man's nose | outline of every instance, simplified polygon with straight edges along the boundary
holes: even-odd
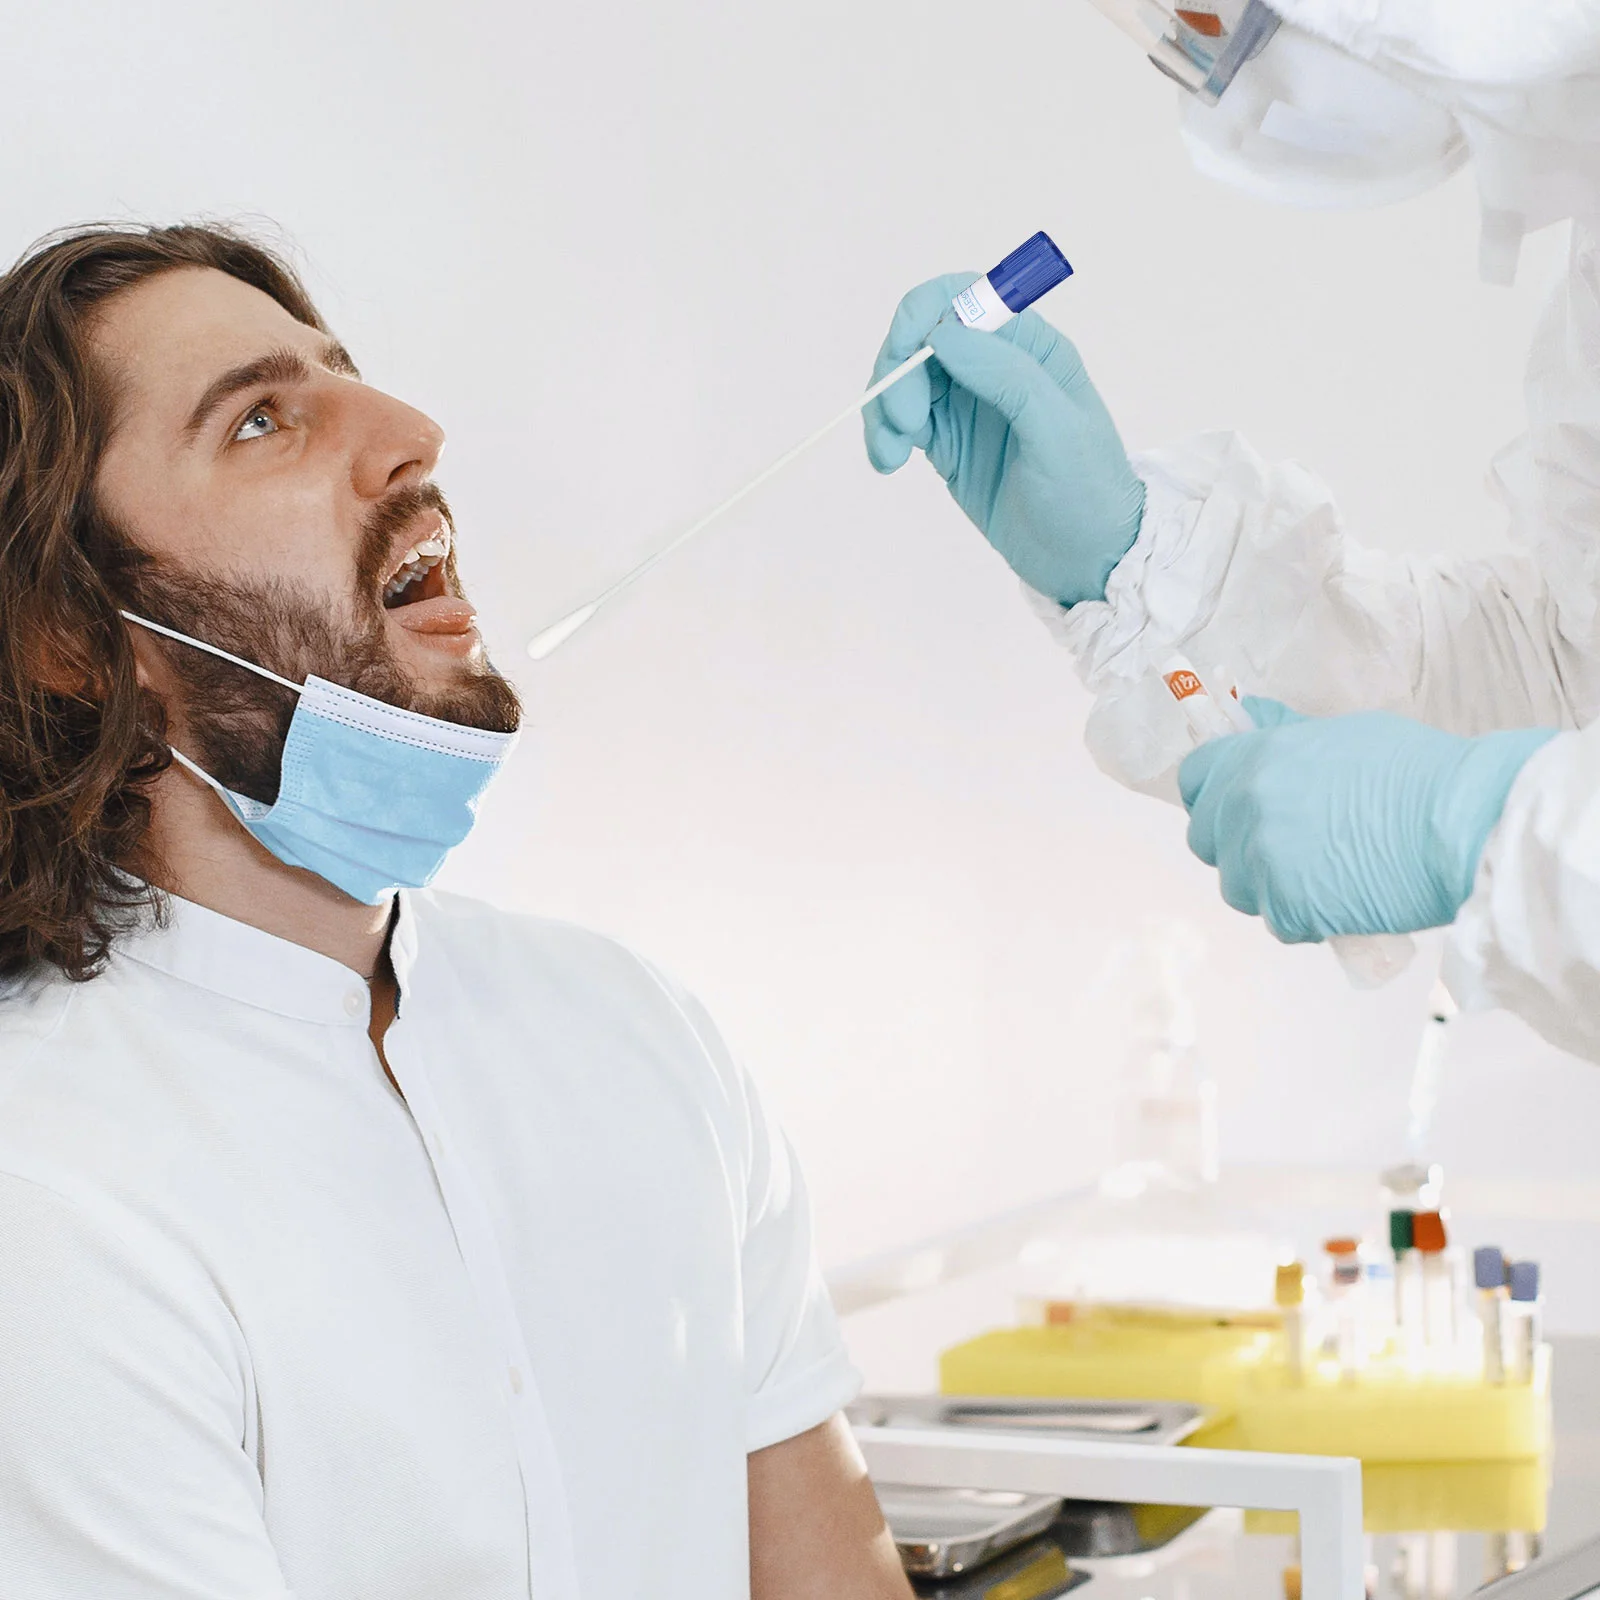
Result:
[[[376,500],[399,485],[431,477],[444,448],[445,435],[441,427],[422,412],[379,391],[366,390],[358,445],[352,464],[352,486],[362,498]]]

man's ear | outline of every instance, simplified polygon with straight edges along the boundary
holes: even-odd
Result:
[[[136,680],[140,689],[152,691],[164,697],[171,686],[171,669],[164,655],[153,638],[145,630],[129,624],[128,629],[135,664]]]
[[[134,661],[136,685],[146,706],[141,715],[154,716],[158,738],[180,739],[182,735],[181,693],[171,664],[158,639],[146,630],[130,623],[126,624]]]

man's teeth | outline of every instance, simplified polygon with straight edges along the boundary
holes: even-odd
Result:
[[[424,576],[442,561],[449,552],[448,540],[430,537],[414,545],[406,552],[399,567],[385,586],[383,599],[388,600],[396,597],[413,581]]]

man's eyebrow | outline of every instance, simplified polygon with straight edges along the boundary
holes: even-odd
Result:
[[[182,436],[186,443],[192,443],[219,409],[229,400],[242,392],[260,385],[302,383],[313,378],[315,369],[304,353],[285,346],[223,372],[204,391],[183,427]],[[335,340],[328,339],[319,352],[322,369],[359,379],[359,370],[347,350]]]

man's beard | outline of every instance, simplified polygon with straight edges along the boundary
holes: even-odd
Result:
[[[147,561],[134,579],[136,606],[151,619],[300,683],[311,674],[400,708],[461,725],[498,732],[515,731],[522,711],[514,687],[486,662],[464,669],[462,680],[446,689],[424,689],[405,669],[390,646],[378,593],[398,532],[426,509],[438,510],[454,531],[442,493],[431,483],[395,491],[375,509],[363,531],[352,606],[337,605],[286,578],[255,583],[190,576]],[[176,641],[166,646],[166,658],[181,687],[190,756],[222,785],[265,804],[277,798],[282,754],[298,696],[256,674]],[[451,593],[456,593],[453,540],[447,567]]]

